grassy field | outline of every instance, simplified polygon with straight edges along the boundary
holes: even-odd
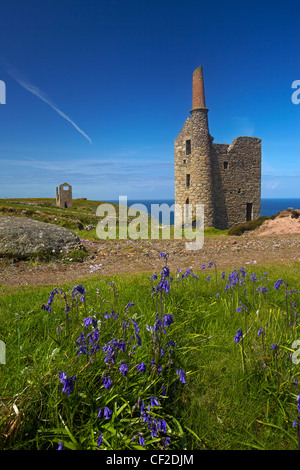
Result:
[[[0,339],[6,344],[6,364],[0,364],[0,445],[2,449],[56,449],[60,446],[67,449],[155,449],[222,450],[237,449],[292,450],[298,447],[297,425],[300,366],[297,362],[297,347],[293,342],[300,339],[299,316],[300,265],[295,262],[290,268],[274,267],[265,269],[243,268],[223,273],[213,263],[199,272],[168,272],[168,260],[160,256],[154,277],[144,275],[89,278],[83,286],[4,287],[0,299]]]
[[[99,240],[96,231],[97,223],[103,218],[96,215],[96,209],[104,202],[83,199],[73,199],[73,205],[70,209],[66,209],[56,206],[54,198],[18,198],[14,199],[0,199],[0,215],[20,217],[26,217],[43,222],[57,224],[74,231],[80,238],[95,241]],[[159,233],[160,238],[174,238],[174,227],[164,227],[160,226]],[[220,230],[209,227],[205,230],[205,235],[213,235],[228,234],[228,230]],[[116,214],[116,236],[118,239],[119,229],[119,204],[110,203],[114,209]],[[148,223],[148,233],[146,234],[150,239],[151,218],[150,214],[145,216]],[[139,213],[135,216],[128,216],[128,225],[132,222],[137,221]],[[182,234],[184,239],[184,230]]]

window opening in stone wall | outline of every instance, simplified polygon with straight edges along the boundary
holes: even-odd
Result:
[[[183,159],[183,164],[186,164],[186,159]]]
[[[186,174],[186,188],[188,189],[190,186],[190,174]]]
[[[239,188],[238,191],[238,193],[241,193],[241,188]]]
[[[186,140],[186,155],[190,155],[191,153],[191,140]]]
[[[247,203],[246,212],[246,221],[248,221],[252,220],[253,216],[253,203]]]
[[[228,162],[224,161],[224,168],[225,170],[228,169]]]

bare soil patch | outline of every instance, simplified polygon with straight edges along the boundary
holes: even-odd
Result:
[[[26,261],[12,262],[5,260],[0,261],[0,285],[44,285],[48,284],[60,286],[68,282],[77,282],[91,276],[97,275],[100,277],[114,275],[120,273],[159,273],[161,268],[159,257],[161,251],[169,253],[169,265],[172,270],[193,268],[194,272],[202,269],[202,264],[206,265],[214,259],[217,263],[218,269],[224,269],[249,265],[288,264],[295,262],[300,262],[300,233],[272,233],[277,230],[282,230],[280,222],[275,229],[275,225],[269,226],[260,232],[263,226],[257,231],[244,233],[242,236],[230,237],[223,235],[205,237],[203,249],[193,251],[187,250],[184,242],[177,240],[166,240],[152,241],[146,240],[130,241],[132,240],[86,242],[89,254],[85,261],[66,264],[61,261],[54,261],[46,263],[35,263]]]

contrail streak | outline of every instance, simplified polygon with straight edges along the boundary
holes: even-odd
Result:
[[[12,72],[11,70],[7,70],[7,71],[12,78],[21,86],[28,91],[39,98],[48,105],[62,117],[65,119],[80,133],[92,144],[92,141],[88,135],[81,129],[79,127],[75,122],[62,111],[53,104],[50,100],[40,89],[35,86],[28,83],[18,77],[16,73]]]

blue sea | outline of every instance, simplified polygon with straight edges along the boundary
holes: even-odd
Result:
[[[300,198],[261,198],[261,216],[269,216],[277,214],[279,211],[289,209],[300,209]],[[170,206],[176,201],[171,199],[143,200],[133,200],[127,199],[127,207],[137,203],[142,204],[146,207],[149,214],[151,213],[151,204],[167,204]],[[170,224],[172,225],[174,221],[174,215],[172,212],[170,215]],[[107,201],[112,202],[119,203],[119,201]]]

